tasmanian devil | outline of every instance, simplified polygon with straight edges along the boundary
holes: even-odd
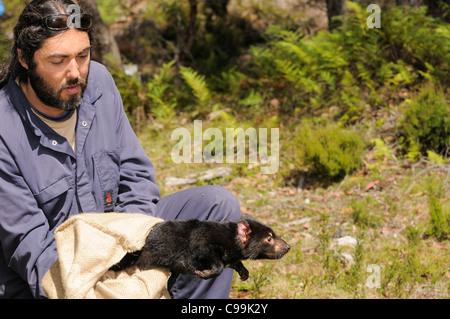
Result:
[[[219,276],[225,267],[231,267],[238,272],[242,280],[247,280],[249,273],[240,260],[249,259],[278,259],[282,257],[290,250],[290,246],[282,239],[276,235],[271,228],[249,217],[245,217],[236,222],[224,222],[189,220],[185,221],[165,221],[154,226],[146,239],[145,245],[141,251],[129,253],[117,264],[110,269],[115,270],[121,270],[133,265],[142,270],[158,267],[169,268],[172,273],[196,275],[205,279]]]

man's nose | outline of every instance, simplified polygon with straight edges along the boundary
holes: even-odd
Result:
[[[70,80],[71,79],[79,78],[80,75],[79,66],[76,60],[77,59],[73,59],[68,63],[67,76]]]

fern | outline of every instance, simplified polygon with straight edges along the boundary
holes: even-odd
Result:
[[[393,151],[388,148],[383,140],[379,138],[375,138],[371,140],[370,139],[370,143],[374,144],[374,158],[377,159],[389,159],[393,158]]]
[[[194,70],[188,67],[181,67],[180,73],[183,78],[192,90],[194,94],[198,101],[200,111],[204,111],[208,105],[211,98],[211,94],[208,88],[206,83],[205,76],[199,74]]]
[[[333,88],[335,87],[336,83],[336,76],[334,75],[329,71],[323,70],[325,71],[319,71],[320,79],[329,85]]]
[[[302,49],[299,45],[294,44],[287,41],[281,41],[274,44],[277,46],[286,52],[286,53],[291,54],[300,61],[304,64],[309,64],[313,62],[313,57]]]
[[[441,156],[442,155],[437,154],[434,152],[430,150],[427,150],[427,156],[431,163],[440,164],[446,164],[447,162],[448,161]]]
[[[258,106],[262,104],[263,103],[263,99],[259,93],[252,90],[249,95],[249,96],[244,99],[243,99],[238,102],[240,105],[251,106]]]
[[[175,61],[171,61],[171,62],[164,64],[161,69],[147,84],[147,95],[151,102],[150,110],[157,119],[161,122],[165,124],[170,122],[175,116],[175,109],[177,105],[176,97],[170,96],[169,92],[172,86],[173,77],[170,73],[170,68],[174,65]]]

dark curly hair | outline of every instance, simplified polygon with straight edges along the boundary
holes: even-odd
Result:
[[[33,0],[23,10],[14,29],[14,42],[11,48],[9,59],[0,67],[0,89],[4,87],[13,73],[18,77],[20,82],[26,82],[28,78],[28,71],[20,64],[17,49],[20,49],[23,53],[23,57],[31,70],[35,64],[34,59],[34,53],[41,48],[45,40],[66,31],[67,30],[49,30],[42,22],[43,18],[50,15],[61,14],[67,14],[67,9],[69,5],[79,5],[71,0]],[[94,44],[94,34],[92,27],[87,31],[91,46]],[[84,11],[80,8],[82,13]]]

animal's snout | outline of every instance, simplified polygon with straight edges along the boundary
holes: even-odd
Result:
[[[285,242],[284,253],[285,253],[289,252],[291,248],[289,244]]]
[[[277,259],[282,257],[287,253],[289,252],[291,248],[290,245],[280,238],[279,241],[279,243],[276,248],[277,254]]]

